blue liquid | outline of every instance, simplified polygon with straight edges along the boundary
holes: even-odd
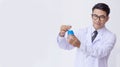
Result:
[[[68,35],[74,35],[74,34],[73,30],[68,30]]]

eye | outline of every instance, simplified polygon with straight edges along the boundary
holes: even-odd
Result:
[[[99,17],[101,18],[105,18],[105,16],[103,15],[101,16]]]
[[[98,16],[97,14],[92,14],[92,18],[95,20],[99,19],[100,20],[105,20],[106,16],[102,15]]]
[[[95,14],[92,14],[92,18],[95,19],[99,18],[99,16]]]

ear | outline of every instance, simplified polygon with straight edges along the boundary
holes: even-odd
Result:
[[[109,19],[109,16],[106,17],[106,23]]]

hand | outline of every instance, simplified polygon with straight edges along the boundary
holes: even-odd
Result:
[[[73,26],[67,25],[62,25],[60,29],[60,31],[59,35],[62,37],[64,37],[64,36],[66,32],[67,31]]]
[[[79,47],[78,48],[80,47],[80,42],[75,35],[71,35],[73,36],[68,36],[67,41],[67,42],[75,47]]]

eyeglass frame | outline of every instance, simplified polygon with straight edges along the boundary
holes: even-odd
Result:
[[[92,19],[97,20],[98,19],[102,21],[106,19],[107,16],[102,15],[98,16],[97,14],[91,14],[92,18]]]

